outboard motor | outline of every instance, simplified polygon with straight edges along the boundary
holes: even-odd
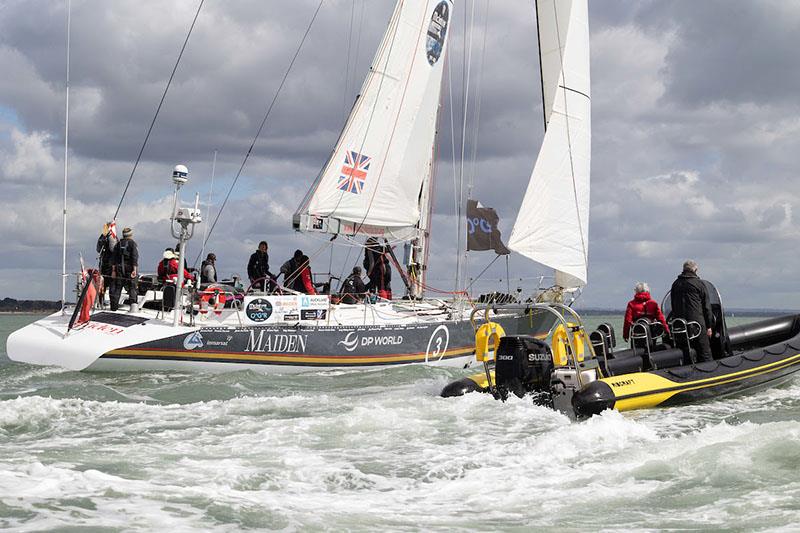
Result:
[[[537,395],[536,403],[550,404],[550,390],[551,376],[554,368],[552,352],[548,344],[531,336],[508,336],[501,339],[497,351],[495,367],[495,376],[497,392],[504,401],[510,392],[519,397],[529,394]]]

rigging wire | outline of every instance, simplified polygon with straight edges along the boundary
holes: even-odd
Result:
[[[471,169],[470,176],[468,180],[468,198],[472,198],[472,193],[477,166],[477,154],[482,102],[481,94],[483,75],[484,75],[485,55],[489,23],[489,0],[485,1],[484,25],[483,38],[478,69],[478,75],[475,91],[477,95],[476,99],[475,122],[473,133],[472,154],[470,158],[471,164]]]
[[[457,270],[461,275],[457,275],[457,279],[462,278],[466,281],[467,263],[466,265],[467,251],[466,232],[461,231],[464,213],[464,179],[467,123],[470,93],[469,89],[471,73],[473,40],[476,0],[472,0],[472,7],[468,25],[467,11],[465,8],[464,22],[462,84],[462,122],[460,160],[459,189],[459,206],[458,221],[459,233],[457,263]],[[461,243],[464,239],[463,264],[461,258]],[[469,44],[466,43],[469,36]],[[456,291],[461,287],[457,286]]]
[[[354,16],[356,0],[352,0],[351,5],[350,17],[348,35],[347,55],[346,64],[346,70],[344,84],[344,91],[342,103],[343,114],[344,114],[346,120],[347,106],[347,97],[349,92],[350,70],[351,49],[352,45]]]
[[[112,220],[116,220],[135,173],[151,134],[163,104],[191,35],[205,0],[200,0],[197,10],[180,51],[156,110],[136,159],[133,167],[122,194]]]
[[[204,241],[203,245],[204,247],[210,238],[221,215],[240,176],[268,119],[301,50],[323,4],[325,0],[320,1],[309,23],[294,55],[269,106],[248,150],[245,155],[241,164],[227,192],[224,200],[209,230],[207,237]]]
[[[497,259],[501,257],[500,255],[495,255],[494,259],[476,276],[466,288],[465,291],[467,291],[471,288],[474,283],[478,281],[481,277],[497,260]]]

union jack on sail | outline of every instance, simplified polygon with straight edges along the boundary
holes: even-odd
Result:
[[[345,159],[337,186],[339,190],[359,195],[362,191],[367,177],[367,173],[369,169],[371,158],[350,150],[345,153]]]

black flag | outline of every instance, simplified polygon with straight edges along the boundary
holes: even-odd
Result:
[[[506,255],[511,253],[502,242],[500,233],[497,227],[499,218],[494,209],[485,207],[479,207],[477,200],[468,200],[467,211],[467,228],[468,234],[467,245],[467,249],[473,251],[481,251],[493,249],[499,255]]]

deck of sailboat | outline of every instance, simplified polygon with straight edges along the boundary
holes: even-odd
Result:
[[[277,311],[281,296],[248,295],[236,308],[202,314],[196,306],[174,327],[172,313],[144,308],[133,312],[125,305],[116,311],[96,310],[88,322],[68,331],[70,314],[54,313],[12,334],[8,342],[9,357],[17,362],[65,367],[74,370],[106,371],[133,370],[184,370],[217,372],[248,369],[270,373],[289,373],[321,369],[364,368],[421,363],[440,366],[467,367],[474,359],[474,329],[469,317],[471,307],[441,300],[411,301],[404,300],[355,304],[330,304],[318,320],[285,320],[259,323],[246,313],[247,304],[273,300]],[[512,332],[546,336],[551,325],[544,316],[504,313],[492,317]],[[301,303],[303,295],[296,295]]]

